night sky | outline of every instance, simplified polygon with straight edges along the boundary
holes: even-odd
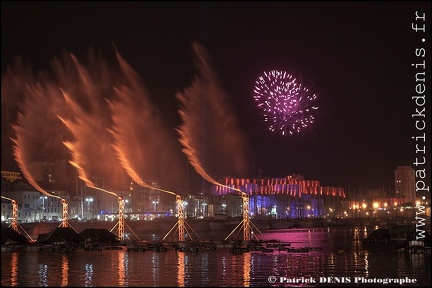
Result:
[[[113,43],[128,63],[141,77],[166,120],[176,127],[180,122],[175,94],[189,86],[196,70],[193,61],[192,44],[195,40],[206,49],[222,87],[231,100],[242,130],[252,148],[252,157],[249,178],[257,177],[260,169],[262,177],[283,177],[294,173],[303,175],[305,179],[318,180],[325,186],[366,186],[370,188],[393,185],[396,166],[412,165],[415,159],[415,142],[410,138],[417,134],[411,114],[415,113],[415,103],[411,100],[415,84],[414,71],[410,64],[420,60],[414,54],[415,48],[424,47],[430,52],[430,37],[422,44],[420,35],[411,29],[416,10],[430,14],[430,1],[390,2],[259,2],[146,2],[14,2],[2,1],[2,38],[1,51],[2,75],[18,56],[35,71],[49,69],[50,61],[64,51],[68,51],[80,58],[85,58],[90,47],[101,53],[110,61],[115,62]],[[308,83],[318,95],[318,108],[315,124],[292,136],[283,136],[279,133],[270,132],[253,98],[254,83],[262,73],[274,69],[288,72]],[[17,169],[13,159],[6,148],[11,143],[2,137],[2,169]],[[430,54],[427,58],[428,68],[426,75],[430,75]],[[426,99],[431,99],[429,82]],[[2,114],[11,106],[2,105]],[[2,130],[7,129],[9,123],[2,123]],[[428,119],[430,120],[430,101],[428,101]],[[430,18],[427,23],[430,30]]]

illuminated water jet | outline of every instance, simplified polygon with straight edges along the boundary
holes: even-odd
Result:
[[[126,62],[116,49],[116,53],[123,79],[114,90],[117,97],[113,100],[108,102],[112,115],[113,126],[109,130],[115,140],[112,146],[121,165],[132,180],[140,186],[170,194],[175,196],[178,216],[178,221],[164,238],[164,240],[177,225],[178,227],[179,241],[185,241],[185,231],[190,234],[186,225],[188,225],[184,220],[184,208],[181,196],[174,192],[156,187],[147,183],[140,175],[145,175],[156,178],[168,178],[177,174],[172,172],[167,166],[176,168],[178,161],[172,152],[173,148],[166,143],[172,143],[175,139],[169,135],[167,127],[164,124],[161,116],[149,97],[149,93],[136,73]],[[165,176],[160,173],[156,173],[159,171],[165,172]],[[170,165],[159,166],[165,163],[170,163]]]
[[[52,114],[45,115],[40,111],[35,112],[35,108],[40,107],[44,104],[53,105],[57,112],[60,108],[55,107],[58,102],[56,98],[57,89],[55,89],[50,79],[41,77],[47,82],[43,84],[38,82],[26,84],[25,96],[23,100],[23,104],[21,108],[22,112],[18,113],[16,125],[11,125],[15,132],[16,138],[12,139],[13,145],[12,147],[15,160],[24,176],[31,185],[38,191],[47,196],[60,199],[63,207],[62,214],[62,221],[59,227],[66,227],[71,226],[68,222],[68,205],[66,199],[52,194],[48,192],[39,185],[35,181],[28,168],[29,164],[36,159],[33,145],[39,141],[46,140],[44,147],[50,149],[41,149],[43,155],[51,152],[58,151],[55,144],[58,143],[56,137],[64,134],[57,129],[58,123],[49,124],[51,128],[47,129],[42,125],[47,125],[47,122],[53,119]],[[48,97],[42,98],[44,94],[49,94]],[[50,98],[48,101],[44,98]],[[43,98],[43,102],[39,100]],[[47,107],[42,108],[47,110]]]
[[[179,140],[183,147],[182,151],[185,153],[190,163],[201,177],[212,184],[222,186],[232,190],[243,198],[243,219],[241,226],[244,232],[243,239],[249,242],[251,231],[251,222],[248,215],[249,199],[246,193],[238,189],[224,185],[216,181],[207,171],[212,170],[213,175],[220,167],[207,168],[205,164],[210,163],[204,161],[204,155],[212,155],[212,162],[218,163],[223,159],[224,172],[227,167],[234,167],[233,172],[242,173],[247,169],[247,160],[245,152],[247,148],[246,142],[235,118],[235,113],[231,111],[226,94],[220,87],[216,76],[209,64],[209,60],[206,51],[197,43],[193,43],[193,49],[195,57],[195,62],[198,72],[190,86],[182,92],[175,94],[181,105],[178,111],[183,122],[177,130],[180,136]],[[207,148],[211,153],[205,153]],[[212,139],[207,142],[207,138]]]

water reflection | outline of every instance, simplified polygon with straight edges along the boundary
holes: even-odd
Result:
[[[18,265],[19,253],[17,252],[12,252],[11,257],[11,286],[16,286],[17,284],[18,269]]]
[[[122,250],[122,251],[118,253],[118,283],[119,287],[128,286],[127,280],[128,268],[128,253],[127,253]]]
[[[177,273],[177,281],[178,287],[185,287],[185,253],[177,253],[178,272]]]
[[[62,266],[61,264],[62,270],[61,274],[62,276],[62,281],[61,286],[64,287],[68,285],[68,274],[69,266],[68,255],[63,254],[61,258],[62,258]]]
[[[295,248],[306,247],[321,247],[321,250],[306,252],[291,253],[284,251],[267,252],[256,251],[238,255],[234,255],[221,248],[214,251],[201,251],[193,253],[170,250],[166,252],[146,251],[142,253],[130,253],[125,250],[81,251],[75,253],[45,253],[33,251],[11,252],[2,251],[2,269],[1,286],[57,287],[61,286],[112,287],[161,286],[182,287],[219,286],[269,287],[268,276],[292,278],[346,277],[395,278],[409,277],[418,279],[418,286],[430,286],[430,255],[397,253],[391,250],[381,249],[374,249],[363,247],[362,240],[369,232],[365,229],[308,229],[263,233],[267,239],[277,239],[288,242]],[[310,287],[310,284],[299,284],[295,286]]]
[[[245,253],[243,259],[244,257],[243,266],[243,287],[248,287],[250,286],[250,282],[251,264],[251,254],[249,253]]]
[[[85,267],[85,286],[88,287],[89,287],[93,286],[92,282],[93,272],[93,264],[86,264]]]
[[[48,285],[48,266],[44,264],[40,264],[39,267],[39,272],[38,270],[39,276],[39,286],[42,286],[47,287]]]

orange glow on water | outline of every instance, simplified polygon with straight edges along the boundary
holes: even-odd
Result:
[[[19,262],[19,252],[12,252],[11,257],[11,263],[10,261],[11,269],[11,286],[17,286],[18,282]]]
[[[177,281],[178,287],[185,287],[185,275],[186,277],[185,268],[185,254],[187,253],[179,253],[175,254],[177,255],[178,268],[177,273]]]
[[[62,280],[61,287],[66,287],[68,286],[69,270],[69,262],[68,255],[62,255],[61,270],[61,275]]]

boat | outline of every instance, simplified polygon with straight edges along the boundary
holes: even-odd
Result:
[[[121,250],[124,249],[120,246],[107,246],[103,249],[108,250]]]
[[[208,223],[209,226],[212,231],[221,231],[228,230],[228,226],[226,224],[227,218],[228,220],[228,215],[224,214],[216,214],[211,222]]]
[[[286,251],[290,249],[291,243],[285,242],[277,242],[275,243],[267,243],[266,248],[267,248],[280,251]]]
[[[127,252],[145,252],[147,250],[145,246],[143,245],[132,245],[128,247],[127,248]]]
[[[403,246],[396,250],[396,252],[403,252],[409,254],[430,254],[431,252],[431,237],[430,233],[426,232],[425,231],[424,237],[420,239],[415,238],[411,236],[404,244]]]
[[[248,252],[249,252],[249,250],[247,246],[241,245],[243,246],[235,246],[229,249],[229,251],[230,253],[238,255],[238,254],[242,254]]]
[[[152,250],[158,252],[166,252],[168,249],[161,243],[147,243],[146,246],[146,250]]]
[[[216,245],[213,243],[209,241],[195,241],[193,242],[185,242],[179,243],[175,246],[175,250],[179,252],[192,252],[207,251],[211,251],[216,250]]]
[[[391,249],[397,251],[407,245],[408,241],[413,240],[415,232],[415,228],[409,225],[397,225],[390,228],[379,228],[375,230],[368,236],[362,240],[364,248],[373,250],[374,249]]]
[[[389,228],[380,228],[373,231],[367,238],[363,239],[363,243],[381,243],[398,242],[402,243],[410,239],[415,232],[415,228],[410,225],[396,225]]]
[[[389,229],[384,228],[380,228],[375,230],[368,236],[369,237],[363,239],[363,243],[389,243],[391,238],[391,236],[389,232]]]
[[[417,240],[411,240],[407,242],[407,245],[398,249],[397,248],[397,252],[403,252],[409,254],[430,254],[431,252],[431,246],[426,244],[425,241]]]
[[[306,253],[312,251],[320,251],[318,250],[311,250],[311,248],[309,247],[303,247],[299,248],[287,248],[286,252],[287,251],[289,253]]]
[[[92,244],[91,245],[87,245],[84,247],[84,251],[102,251],[103,249],[104,248],[100,245]]]

